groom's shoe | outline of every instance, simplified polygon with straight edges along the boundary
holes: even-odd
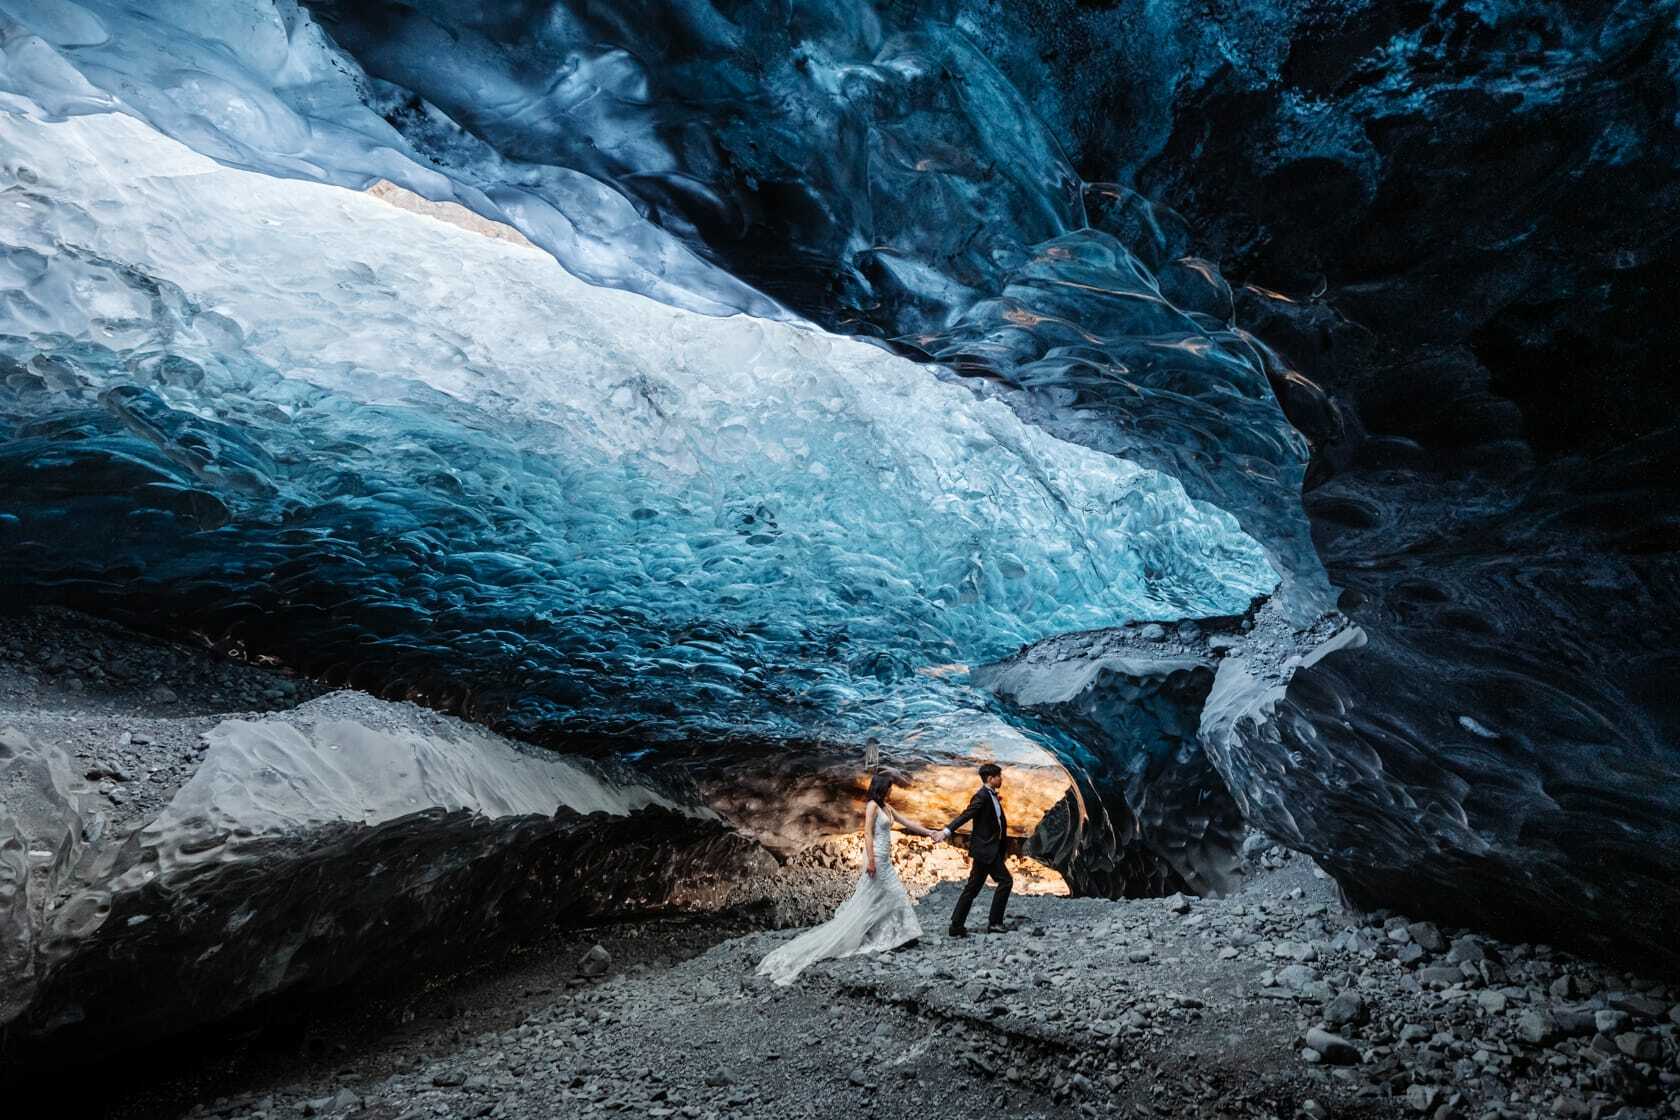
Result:
[[[948,931],[948,935],[953,938],[959,938],[968,936],[968,932],[965,928],[957,927],[951,927]]]
[[[1007,932],[1006,927],[1001,924],[988,924],[986,931],[989,934],[999,934]]]

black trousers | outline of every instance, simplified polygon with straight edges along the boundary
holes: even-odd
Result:
[[[977,860],[972,864],[970,874],[951,916],[951,929],[964,929],[971,908],[988,876],[996,883],[990,908],[989,921],[991,925],[1001,925],[1013,884],[1013,879],[1005,864],[1004,855],[1000,852],[989,864]]]

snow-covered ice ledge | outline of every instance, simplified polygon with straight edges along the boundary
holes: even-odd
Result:
[[[37,776],[31,812],[7,812],[1,854],[35,861],[0,879],[0,912],[7,915],[0,1035],[9,1050],[49,1037],[98,1047],[110,1040],[154,1037],[218,1020],[269,999],[455,966],[584,917],[656,907],[707,908],[728,904],[775,865],[759,847],[729,831],[712,812],[645,786],[620,781],[581,761],[548,756],[445,716],[355,693],[335,693],[260,720],[228,719],[213,729],[202,765],[155,820],[132,832],[87,840],[91,801],[56,745],[8,734],[9,766]]]

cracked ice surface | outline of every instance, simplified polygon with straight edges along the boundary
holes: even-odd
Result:
[[[1054,438],[1009,411],[871,346],[795,322],[701,315],[576,280],[544,253],[416,216],[361,193],[223,168],[125,115],[90,115],[52,124],[18,111],[0,115],[0,307],[1,533],[16,585],[281,652],[343,679],[453,697],[484,715],[562,731],[827,736],[905,727],[980,702],[938,666],[983,661],[1050,634],[1139,618],[1235,613],[1277,582],[1259,547],[1226,512],[1188,498],[1176,479]]]

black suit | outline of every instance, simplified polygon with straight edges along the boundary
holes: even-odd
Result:
[[[996,885],[990,909],[990,925],[1001,925],[1012,888],[1012,878],[1004,861],[1004,842],[1007,832],[1007,818],[994,791],[983,785],[975,794],[965,811],[946,826],[953,833],[964,824],[972,821],[973,827],[969,849],[972,862],[970,874],[951,917],[951,930],[963,929],[970,910],[987,877],[991,877]]]

